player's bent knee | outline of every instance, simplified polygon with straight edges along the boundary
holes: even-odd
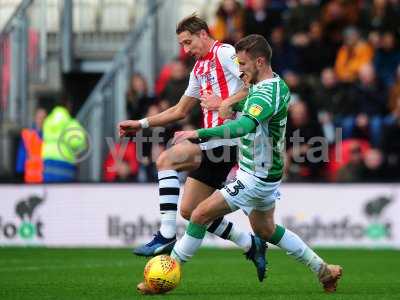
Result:
[[[192,213],[190,217],[191,222],[202,225],[205,225],[212,221],[210,219],[207,215],[205,209],[204,211],[201,207],[197,207]]]
[[[200,164],[192,157],[193,155],[192,151],[186,146],[176,145],[171,148],[161,153],[156,163],[157,168],[159,171],[162,170],[171,169],[179,171],[184,171],[182,170],[188,171],[197,168]]]

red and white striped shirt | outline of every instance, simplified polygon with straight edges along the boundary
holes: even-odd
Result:
[[[243,83],[239,76],[240,76],[239,66],[237,61],[234,47],[228,44],[225,44],[215,41],[208,54],[202,58],[197,60],[190,75],[189,84],[184,94],[190,97],[199,98],[207,91],[211,92],[216,95],[222,98],[223,100],[238,92],[242,88]],[[202,126],[205,128],[209,128],[222,125],[224,120],[218,117],[218,111],[214,111],[203,109],[203,122]]]

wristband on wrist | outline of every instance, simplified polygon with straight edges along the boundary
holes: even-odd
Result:
[[[144,118],[140,120],[139,121],[139,122],[141,126],[141,128],[144,128],[142,129],[150,127],[149,123],[148,118]]]

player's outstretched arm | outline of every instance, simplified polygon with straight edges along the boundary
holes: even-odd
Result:
[[[195,98],[183,95],[178,103],[172,107],[160,113],[150,117],[139,120],[126,120],[119,123],[118,126],[119,136],[121,137],[136,133],[138,131],[143,128],[162,126],[178,121],[186,117],[190,111],[195,105],[197,100]]]
[[[176,132],[173,139],[173,143],[176,144],[188,139],[201,138],[207,138],[216,137],[224,139],[230,139],[240,137],[245,135],[251,132],[255,129],[257,125],[257,121],[248,116],[243,116],[239,119],[223,125],[205,129],[201,129],[189,131],[180,131]]]
[[[201,129],[196,130],[199,138],[207,138],[216,137],[224,139],[230,139],[244,136],[252,131],[256,128],[258,124],[256,120],[246,115],[243,115],[237,120],[228,123],[223,125],[217,126],[213,128]]]
[[[192,109],[196,104],[198,100],[195,98],[183,95],[177,104],[170,108],[156,115],[152,116],[148,118],[149,127],[165,126],[169,124],[183,119],[189,114]]]

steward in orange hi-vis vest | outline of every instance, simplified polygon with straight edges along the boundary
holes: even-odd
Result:
[[[41,157],[42,143],[42,139],[39,135],[37,131],[33,129],[22,129],[22,137],[27,154],[25,162],[24,182],[29,183],[39,183],[43,182],[43,162]]]

